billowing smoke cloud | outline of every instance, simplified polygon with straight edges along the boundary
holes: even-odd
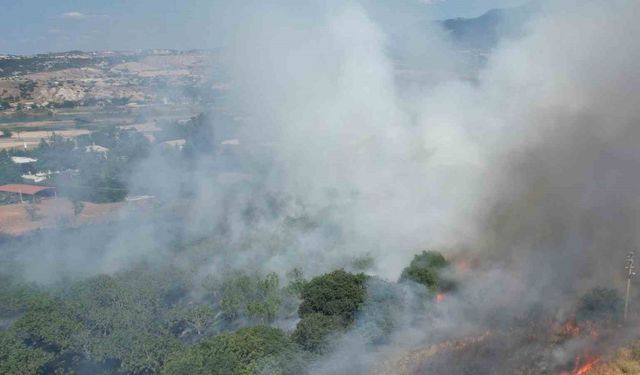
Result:
[[[341,233],[328,248],[325,239],[293,250],[320,262],[365,252],[375,255],[380,275],[393,278],[417,248],[444,245],[459,246],[477,251],[478,257],[494,259],[495,268],[477,278],[477,284],[461,294],[472,302],[474,318],[496,312],[488,307],[518,305],[522,314],[535,303],[558,308],[565,299],[596,285],[610,285],[618,281],[623,255],[636,244],[637,212],[637,121],[638,45],[632,41],[638,27],[633,16],[640,9],[636,3],[624,2],[546,3],[521,39],[506,41],[496,48],[474,82],[464,80],[444,38],[416,54],[424,81],[406,86],[388,50],[389,36],[369,17],[366,8],[353,3],[335,4],[329,9],[318,9],[313,20],[288,17],[288,9],[272,19],[248,20],[258,31],[245,27],[231,55],[239,103],[248,116],[242,139],[259,159],[273,160],[265,170],[264,189],[296,198],[308,213],[330,208],[329,222],[338,223]],[[468,320],[463,309],[454,309],[453,321]],[[333,372],[340,361],[335,358],[329,362]],[[349,364],[350,354],[336,351]],[[343,347],[357,347],[350,340]],[[431,38],[440,31],[428,30]],[[287,252],[284,260],[296,259]]]
[[[498,174],[493,173],[488,194],[492,196],[483,220],[482,235],[488,236],[487,250],[508,262],[520,263],[520,268],[549,290],[574,291],[590,287],[595,283],[611,284],[619,275],[624,254],[637,245],[638,212],[635,193],[639,182],[636,171],[639,154],[633,145],[638,136],[638,111],[632,102],[638,91],[639,76],[633,66],[640,56],[638,46],[630,37],[639,30],[630,13],[638,10],[638,4],[622,1],[608,3],[594,2],[578,5],[574,1],[550,5],[547,12],[534,23],[529,36],[515,43],[505,45],[492,56],[489,67],[482,75],[482,84],[497,113],[506,138],[501,144],[507,145],[493,163]]]
[[[266,12],[263,8],[242,15],[241,29],[228,51],[229,65],[232,71],[234,95],[230,102],[246,115],[240,130],[240,140],[251,159],[259,161],[261,190],[293,200],[304,215],[322,215],[322,223],[334,225],[341,231],[293,248],[283,256],[287,260],[312,258],[333,267],[344,264],[343,258],[371,254],[380,262],[379,273],[395,278],[400,269],[417,249],[433,244],[450,243],[454,225],[471,212],[483,161],[477,144],[470,138],[465,124],[456,124],[445,118],[431,120],[423,112],[425,90],[434,90],[437,84],[449,91],[447,80],[457,77],[458,65],[439,29],[421,30],[425,43],[418,48],[417,37],[409,38],[399,55],[409,56],[413,67],[420,60],[420,70],[405,70],[403,74],[421,77],[419,88],[414,82],[406,87],[399,87],[395,61],[390,54],[390,37],[369,18],[366,8],[356,3],[332,2],[331,6],[308,4]],[[210,194],[211,186],[204,186],[205,194]]]

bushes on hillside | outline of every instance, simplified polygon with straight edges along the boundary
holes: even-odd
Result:
[[[329,340],[332,334],[343,329],[343,322],[339,317],[317,313],[313,313],[308,315],[298,323],[295,330],[292,335],[292,339],[303,349],[309,351],[318,353],[326,351],[329,347]]]
[[[194,317],[191,311],[171,313],[172,295],[181,282],[180,277],[169,272],[154,272],[136,268],[128,272],[120,273],[115,276],[101,275],[66,285],[54,295],[47,295],[21,287],[5,288],[0,285],[0,300],[11,303],[10,309],[0,309],[2,319],[24,311],[11,326],[8,332],[16,338],[20,338],[26,347],[52,354],[53,359],[42,365],[45,373],[76,373],[81,362],[89,362],[99,366],[110,366],[121,373],[159,373],[167,356],[181,347],[181,343],[172,333],[171,326],[174,321],[197,322],[199,330],[204,331],[209,321],[200,322],[201,314]],[[18,353],[23,349],[16,347]]]
[[[43,350],[29,347],[20,339],[10,331],[0,331],[0,374],[35,374],[39,368],[54,357],[54,355]]]
[[[352,324],[359,308],[363,303],[366,297],[365,284],[367,277],[363,274],[352,274],[342,270],[331,272],[314,278],[302,286],[301,295],[302,301],[298,309],[298,314],[301,318],[292,337],[303,349],[313,352],[322,352],[328,349],[329,343],[328,338],[334,333],[341,331]]]
[[[364,284],[367,278],[364,274],[352,274],[343,270],[339,270],[315,278],[305,285],[301,293],[302,302],[299,307],[298,312],[300,317],[304,319],[308,315],[315,313],[336,317],[342,320],[343,324],[347,325],[353,322],[358,307],[364,302],[365,296],[365,289]]]
[[[409,280],[423,285],[433,292],[437,292],[441,290],[445,291],[453,289],[455,286],[452,281],[442,277],[441,273],[449,266],[449,262],[445,259],[441,253],[433,251],[423,251],[421,254],[415,255],[409,266],[404,269],[400,277],[399,282],[403,282]]]
[[[230,320],[241,319],[249,319],[261,323],[268,323],[276,319],[280,306],[282,300],[279,277],[274,273],[270,273],[264,279],[243,275],[235,276],[225,280],[222,286],[222,297],[221,304],[222,310],[226,318]]]
[[[605,288],[594,288],[580,298],[576,312],[576,318],[580,321],[590,320],[599,322],[610,323],[622,320],[624,302],[616,290]]]
[[[295,346],[283,331],[275,328],[264,326],[257,326],[249,328],[244,328],[233,333],[221,335],[203,340],[202,342],[183,351],[177,352],[170,356],[162,372],[167,375],[181,375],[185,374],[196,375],[227,375],[231,374],[246,375],[258,373],[263,363],[272,362],[276,357],[295,351]]]

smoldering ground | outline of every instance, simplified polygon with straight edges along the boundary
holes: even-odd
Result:
[[[498,305],[507,319],[526,313],[533,306],[540,306],[551,314],[562,315],[579,294],[596,285],[619,285],[624,254],[637,244],[638,204],[638,106],[640,46],[633,38],[640,30],[633,16],[640,11],[637,1],[546,1],[517,38],[503,39],[477,72],[462,63],[453,43],[437,25],[409,33],[399,53],[392,56],[394,38],[382,14],[373,12],[366,3],[340,1],[287,4],[267,1],[237,8],[237,24],[225,50],[233,91],[224,104],[243,115],[234,130],[241,143],[234,157],[232,174],[218,156],[200,155],[190,173],[169,170],[157,154],[139,165],[131,187],[153,193],[172,203],[184,193],[176,182],[188,177],[192,198],[183,204],[183,215],[170,222],[160,210],[152,219],[124,217],[110,228],[98,251],[83,244],[97,237],[88,229],[70,237],[59,235],[21,247],[13,265],[30,280],[55,280],[62,274],[82,277],[126,268],[140,261],[178,264],[198,279],[238,268],[283,274],[298,266],[309,276],[348,265],[352,259],[370,255],[375,261],[369,272],[393,281],[417,250],[428,248],[464,249],[481,264],[458,292],[438,308],[440,312],[419,327],[400,323],[390,342],[374,351],[355,332],[342,338],[338,348],[316,366],[317,373],[365,372],[383,352],[422,345],[485,327]],[[419,84],[405,77],[396,60],[398,55],[410,60],[410,73],[421,77]],[[175,242],[199,244],[196,254],[171,250]],[[411,321],[411,309],[396,311],[399,322]]]

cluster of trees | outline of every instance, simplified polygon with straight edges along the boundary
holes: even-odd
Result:
[[[319,356],[331,348],[331,341],[351,329],[357,329],[363,320],[374,321],[378,313],[366,315],[367,307],[388,305],[397,294],[381,290],[380,285],[393,289],[396,284],[365,275],[339,270],[306,280],[297,268],[287,274],[286,285],[273,273],[262,276],[240,273],[205,279],[199,287],[173,266],[160,267],[139,266],[110,276],[104,275],[47,287],[19,283],[5,275],[0,282],[0,373],[12,374],[25,373],[54,374],[87,371],[98,374],[249,374],[262,373],[301,374]],[[300,318],[294,331],[288,332],[271,326],[277,321],[294,320]]]
[[[71,373],[79,367],[91,363],[105,371],[123,371],[129,373],[158,373],[166,356],[181,344],[171,330],[182,319],[191,320],[190,312],[179,313],[173,309],[175,296],[182,284],[177,274],[169,277],[138,268],[115,276],[99,276],[83,281],[45,291],[22,285],[12,285],[2,289],[2,297],[5,307],[2,318],[15,319],[4,333],[7,346],[0,348],[0,355],[13,360],[9,362],[0,361],[0,373],[15,373],[8,370],[32,363],[27,358],[36,358],[40,360],[40,371],[47,373]]]
[[[303,349],[320,353],[328,349],[331,337],[352,325],[355,319],[356,312],[365,300],[365,284],[367,277],[361,273],[355,275],[341,270],[315,278],[305,285],[301,293],[302,302],[297,310],[300,320],[293,334],[293,338]]]
[[[124,199],[127,194],[127,187],[126,183],[136,162],[146,157],[150,150],[150,143],[143,135],[133,130],[113,128],[105,130],[98,131],[86,136],[79,137],[75,140],[66,140],[54,135],[50,140],[42,142],[31,154],[39,160],[34,166],[36,170],[69,171],[79,171],[75,173],[64,173],[55,177],[52,183],[58,186],[60,194],[68,196],[73,200],[80,200],[98,202],[112,202]],[[106,154],[99,152],[86,152],[86,147],[96,144],[110,149]]]
[[[175,266],[140,265],[110,276],[106,275],[44,287],[21,283],[6,275],[0,275],[0,374],[65,374],[69,373],[194,375],[217,374],[303,374],[309,372],[321,357],[332,350],[344,334],[357,335],[370,345],[384,344],[399,324],[412,323],[403,321],[400,316],[405,315],[415,319],[428,315],[436,293],[453,290],[453,282],[447,278],[449,263],[438,252],[424,252],[417,255],[403,271],[397,283],[364,274],[338,270],[306,280],[298,269],[288,272],[285,284],[277,274],[232,273],[208,278],[196,284],[187,273]],[[608,322],[620,319],[621,300],[616,291],[606,289],[594,289],[580,299],[576,309],[578,319]],[[295,328],[286,331],[276,327],[275,322],[296,321]],[[405,298],[410,289],[411,299]]]
[[[4,149],[0,151],[0,183],[3,184],[12,183],[21,181],[21,168],[11,160],[11,156],[14,156],[14,153]]]
[[[448,292],[455,289],[455,282],[447,278],[443,275],[443,271],[447,270],[451,265],[439,252],[429,251],[423,251],[422,253],[415,255],[409,266],[404,269],[400,277],[400,282],[407,281],[412,281],[425,286],[431,291],[436,293],[441,291]]]
[[[160,125],[161,131],[154,134],[158,142],[180,139],[185,139],[185,145],[183,149],[186,155],[193,156],[203,153],[211,153],[215,151],[215,139],[210,117],[205,114],[200,114],[191,118],[183,124],[177,121],[161,123]]]

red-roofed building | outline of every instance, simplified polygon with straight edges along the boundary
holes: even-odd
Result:
[[[43,186],[23,184],[9,184],[0,186],[0,193],[11,193],[20,195],[20,200],[22,201],[24,195],[33,197],[31,198],[36,198],[49,197],[56,196],[56,188],[54,187]]]

